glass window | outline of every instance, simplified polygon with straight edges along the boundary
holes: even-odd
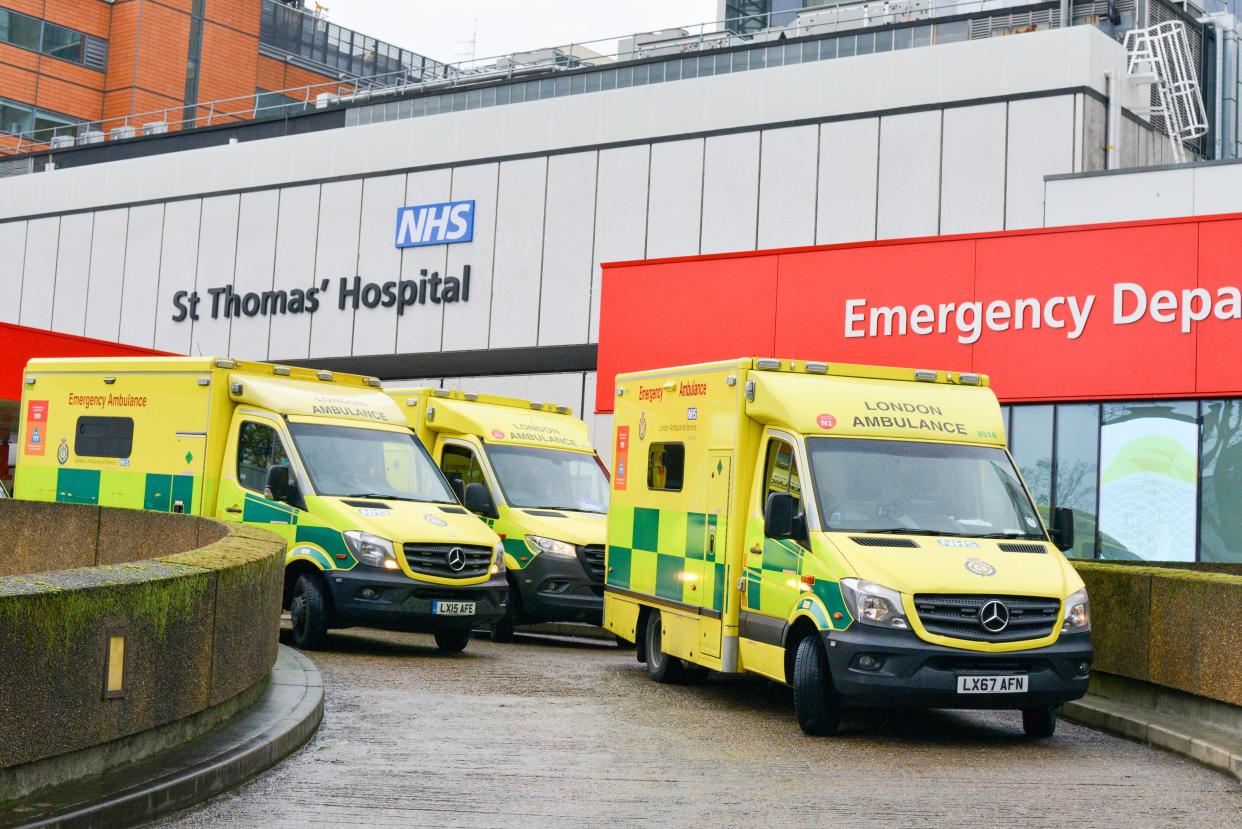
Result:
[[[586,87],[586,75],[582,74],[572,76],[571,81],[571,94],[584,94]]]
[[[766,64],[766,52],[764,48],[747,50],[749,57],[749,65],[750,69],[757,69],[764,68]]]
[[[838,49],[837,53],[838,57],[847,57],[856,55],[855,49],[856,45],[854,36],[850,35],[844,37],[838,38]]]
[[[1054,407],[1050,405],[1034,405],[1030,406],[1013,406],[1012,411],[1012,423],[1010,435],[1010,448],[1015,461],[1041,514],[1047,522],[1051,503],[1053,418]]]
[[[874,32],[866,32],[856,35],[856,54],[860,55],[871,54],[874,50]]]
[[[649,65],[644,64],[633,67],[633,83],[635,86],[646,85],[648,81],[649,71]]]
[[[525,101],[525,85],[519,83],[509,87],[510,93],[510,97],[509,99],[511,103],[520,103]]]
[[[386,116],[386,120],[390,121],[397,120],[401,117],[399,108],[401,103],[394,101],[384,105]]]
[[[489,443],[485,450],[509,506],[566,510],[606,514],[608,504],[609,481],[594,454],[534,446],[520,446]]]
[[[664,75],[666,63],[662,62],[650,64],[649,71],[649,83],[660,83],[664,81]]]
[[[1056,406],[1056,466],[1054,494],[1057,505],[1072,508],[1075,514],[1075,546],[1065,554],[1079,558],[1095,558],[1100,406],[1092,404],[1065,404]]]
[[[604,91],[615,89],[617,84],[617,70],[613,69],[603,71],[601,79],[601,87]]]
[[[715,57],[711,55],[699,56],[698,63],[698,76],[710,76],[715,74]]]
[[[426,114],[426,99],[420,98],[416,98],[411,101],[412,107],[412,117],[419,117]]]
[[[478,483],[487,488],[487,483],[480,464],[473,451],[467,447],[455,445],[449,445],[444,448],[441,461],[441,468],[459,500],[464,501],[465,495],[465,487],[471,483]]]
[[[682,62],[678,59],[664,62],[665,72],[665,77],[667,81],[676,81],[681,79],[681,68]]]
[[[0,101],[0,132],[15,134],[27,132],[32,128],[33,120],[33,114],[30,108],[8,102]]]
[[[84,38],[82,33],[68,29],[49,23],[44,23],[42,50],[47,55],[80,64],[83,62]]]
[[[795,43],[786,45],[784,49],[783,60],[785,65],[800,63],[802,54],[802,44]]]
[[[681,70],[681,77],[684,79],[690,79],[698,76],[698,62],[697,58],[691,57],[680,60]]]
[[[894,40],[894,49],[903,49],[910,48],[912,44],[912,37],[913,29],[908,27],[894,30],[893,34]]]
[[[875,52],[884,52],[892,50],[892,36],[893,34],[891,30],[884,30],[875,32]]]
[[[747,50],[732,53],[732,71],[736,72],[741,71],[745,71],[749,69],[748,62],[749,57],[752,53]]]
[[[917,26],[912,29],[912,46],[917,47],[926,46],[932,44],[932,28],[929,24],[924,26]]]
[[[554,97],[560,97],[568,96],[570,93],[570,77],[566,76],[562,76],[555,79],[554,88]]]
[[[457,503],[456,499],[443,475],[417,439],[409,432],[297,422],[290,424],[289,429],[316,492],[326,496],[377,498],[436,503]]]
[[[716,56],[715,61],[715,74],[726,74],[732,71],[731,53],[725,52]]]
[[[511,87],[508,85],[502,85],[495,88],[495,101],[496,105],[507,105],[510,101],[510,97]]]
[[[38,19],[7,10],[0,10],[0,41],[31,50],[39,50],[41,25]]]
[[[413,101],[410,99],[406,99],[399,102],[398,114],[398,118],[405,119],[412,117],[413,112],[412,109]]]
[[[476,109],[482,107],[482,91],[478,89],[473,90],[469,90],[467,94],[467,109]]]
[[[617,88],[627,88],[633,85],[633,71],[632,67],[626,67],[617,70]]]
[[[777,493],[788,493],[801,503],[800,477],[792,446],[787,442],[773,437],[769,441],[765,463],[765,486],[763,502],[760,506],[763,510],[770,495]],[[801,512],[800,508],[795,510],[795,514]]]
[[[129,458],[132,450],[134,422],[130,417],[82,416],[77,419],[75,433],[74,454],[82,456],[112,458]]]
[[[237,464],[238,483],[243,487],[257,493],[265,493],[269,467],[278,465],[289,466],[288,455],[282,442],[273,427],[255,422],[243,422],[238,433]]]
[[[809,41],[802,44],[802,62],[809,62],[816,61],[820,59],[819,51],[820,47],[820,41]]]
[[[680,491],[683,485],[684,465],[684,444],[676,443],[652,443],[649,448],[648,458],[647,481],[648,488],[653,490]]]
[[[539,90],[538,99],[546,99],[554,97],[555,91],[555,79],[549,78],[538,82],[539,84]]]
[[[1218,400],[1202,402],[1200,555],[1201,561],[1220,562],[1242,562],[1242,400]]]
[[[525,83],[525,100],[529,101],[540,100],[540,82],[537,80],[533,80]]]
[[[934,30],[934,43],[941,44],[963,41],[967,39],[967,20],[956,21],[936,24]]]
[[[1197,526],[1196,514],[1199,432],[1196,403],[1190,402],[1104,404],[1100,442],[1099,528],[1101,558],[1135,558],[1157,561],[1193,561],[1195,557]]]
[[[451,111],[463,111],[466,107],[467,95],[467,91],[461,91],[453,94],[451,101]]]
[[[774,67],[782,65],[783,46],[778,45],[766,47],[766,65],[770,67]]]
[[[586,90],[588,93],[600,91],[601,86],[601,72],[593,72],[586,75]]]

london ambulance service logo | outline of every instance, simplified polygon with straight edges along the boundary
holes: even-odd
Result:
[[[59,463],[63,465],[67,462],[69,455],[69,449],[66,438],[61,437],[57,452],[57,459]]]
[[[645,409],[641,413],[638,428],[638,435],[640,440],[645,439],[646,429],[646,424]]]
[[[967,570],[972,573],[984,577],[989,577],[995,575],[997,571],[992,565],[978,558],[972,557],[968,557],[965,561],[964,565]]]

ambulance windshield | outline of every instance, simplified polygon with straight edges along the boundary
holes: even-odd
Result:
[[[828,531],[898,533],[974,537],[1044,539],[1043,530],[1029,498],[1007,454],[1000,448],[906,441],[809,437],[806,441],[822,525]]]
[[[606,513],[608,505],[609,481],[593,454],[541,447],[488,444],[487,454],[508,504],[513,507],[556,509],[600,513]]]
[[[410,433],[373,429],[292,422],[290,428],[294,442],[309,474],[316,493],[320,495],[401,500],[436,503],[456,503],[456,499],[443,476],[420,443]]]

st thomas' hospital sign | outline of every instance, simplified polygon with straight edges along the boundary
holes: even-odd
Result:
[[[470,300],[471,265],[462,265],[460,276],[422,268],[417,278],[378,282],[364,281],[361,276],[341,277],[335,281],[326,278],[306,288],[237,292],[232,284],[191,291],[178,291],[173,295],[174,323],[189,320],[266,316],[289,314],[314,314],[334,301],[338,311],[394,307],[400,317],[411,307],[432,304],[465,302]],[[402,207],[397,212],[395,247],[401,248],[472,242],[475,201],[465,201]]]

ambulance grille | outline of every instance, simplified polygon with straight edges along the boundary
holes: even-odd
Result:
[[[861,536],[857,537],[850,537],[851,541],[861,546],[900,548],[916,548],[920,546],[917,543],[909,539],[900,538],[878,537],[870,537]]]
[[[998,545],[1001,551],[1017,553],[1047,553],[1046,547],[1040,544],[1007,543],[1003,542]]]
[[[597,584],[603,584],[605,580],[605,545],[587,545],[577,547],[578,557],[585,571],[592,581]]]
[[[492,557],[492,549],[484,547],[461,545],[408,543],[403,546],[403,552],[410,570],[416,573],[444,578],[462,579],[477,578],[488,573]],[[465,565],[459,570],[454,570],[449,563],[449,553],[455,549],[460,549],[464,557]]]
[[[1004,642],[1039,639],[1048,636],[1053,630],[1060,612],[1061,603],[1058,599],[1012,596],[915,594],[914,602],[918,617],[927,631],[932,634],[973,641]],[[994,600],[1001,602],[1008,609],[1009,621],[1002,631],[994,633],[984,628],[980,616],[982,606]]]

